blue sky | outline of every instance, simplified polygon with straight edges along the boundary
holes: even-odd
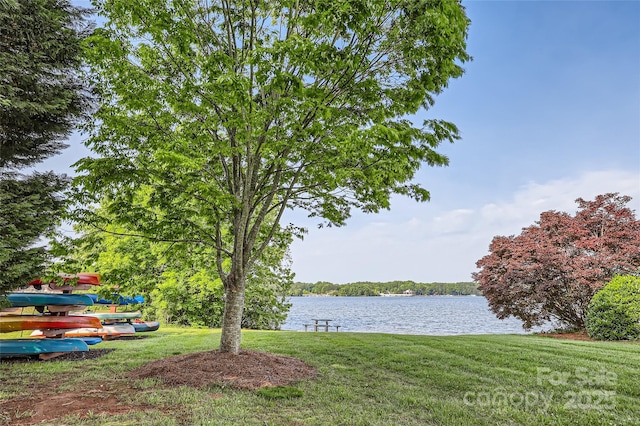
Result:
[[[462,140],[440,148],[451,159],[449,168],[423,168],[415,179],[432,192],[429,204],[396,197],[390,210],[372,216],[356,212],[343,228],[316,229],[315,223],[295,212],[286,218],[309,227],[308,236],[292,245],[293,270],[299,282],[329,281],[334,282],[409,280],[424,282],[470,281],[477,260],[485,255],[494,235],[518,234],[521,228],[532,224],[546,210],[575,212],[575,198],[593,199],[598,193],[617,192],[634,197],[631,207],[640,213],[640,1],[465,1],[466,12],[472,21],[467,48],[474,60],[466,65],[466,75],[451,82],[431,110],[417,114],[417,123],[426,118],[439,118],[454,122],[461,130]],[[62,155],[43,163],[43,167],[64,171],[87,152],[76,135]]]

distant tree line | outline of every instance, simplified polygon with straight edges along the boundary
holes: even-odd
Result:
[[[378,296],[382,293],[400,294],[408,290],[413,292],[417,295],[483,295],[477,288],[478,284],[474,282],[436,283],[417,283],[412,281],[372,282],[359,282],[344,284],[334,284],[329,282],[322,281],[314,283],[294,283],[291,288],[290,296],[318,295],[347,296]]]

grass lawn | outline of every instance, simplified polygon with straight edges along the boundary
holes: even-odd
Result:
[[[223,386],[211,386],[203,389],[162,387],[155,379],[135,380],[127,379],[127,372],[147,362],[163,357],[218,348],[219,331],[192,329],[164,328],[142,340],[104,342],[92,348],[115,350],[100,358],[80,361],[56,361],[21,363],[0,363],[0,425],[8,422],[11,414],[1,408],[1,404],[17,397],[28,398],[33,387],[51,383],[59,385],[50,394],[98,387],[104,382],[107,394],[112,383],[124,384],[135,392],[110,395],[123,405],[132,404],[143,408],[118,414],[90,413],[86,416],[61,418],[47,424],[91,425],[457,425],[640,425],[640,344],[573,341],[534,336],[507,335],[457,336],[442,337],[353,333],[319,333],[246,331],[243,335],[243,348],[297,357],[318,369],[316,379],[300,382],[280,395],[266,395],[260,391],[238,390]],[[18,413],[24,420],[34,413]]]

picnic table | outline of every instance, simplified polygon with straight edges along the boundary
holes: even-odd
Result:
[[[329,331],[329,327],[336,327],[336,333],[339,329],[340,325],[330,325],[329,323],[334,320],[330,319],[313,319],[310,321],[314,321],[314,324],[304,324],[305,330],[306,332],[308,329],[308,327],[313,326],[315,332],[319,331],[319,329],[324,328],[324,331],[327,332]]]

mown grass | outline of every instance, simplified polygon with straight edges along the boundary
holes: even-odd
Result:
[[[207,330],[166,328],[142,340],[104,342],[94,348],[112,348],[116,350],[98,359],[83,361],[52,361],[36,363],[0,363],[1,400],[29,394],[30,384],[64,380],[63,389],[82,389],[87,383],[112,378],[130,381],[129,385],[137,390],[134,402],[152,407],[147,410],[112,416],[94,415],[87,419],[65,418],[51,424],[104,425],[148,424],[159,425],[567,425],[638,425],[640,421],[640,344],[572,341],[533,336],[510,335],[454,336],[443,337],[353,333],[247,332],[243,334],[243,348],[297,357],[318,368],[318,376],[282,390],[284,397],[258,391],[238,390],[223,386],[195,389],[183,387],[169,390],[159,387],[154,380],[135,381],[126,378],[127,372],[147,362],[169,356],[217,348],[220,332]]]

